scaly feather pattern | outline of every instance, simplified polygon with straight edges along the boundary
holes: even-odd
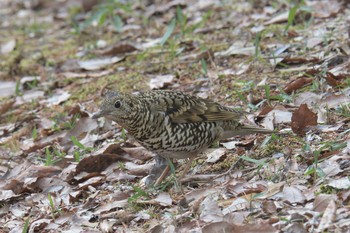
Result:
[[[198,97],[175,91],[165,91],[160,90],[141,93],[135,95],[112,92],[107,93],[106,97],[100,107],[100,111],[93,116],[95,118],[103,116],[116,122],[128,130],[129,133],[146,148],[157,153],[162,156],[168,158],[172,158],[183,159],[199,153],[208,148],[215,141],[236,135],[240,135],[256,133],[272,133],[272,131],[252,126],[243,125],[239,121],[243,114],[231,108],[226,107],[210,100],[204,99]]]

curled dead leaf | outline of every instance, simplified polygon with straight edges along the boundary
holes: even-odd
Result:
[[[294,111],[292,117],[292,121],[291,125],[293,132],[301,136],[305,135],[306,131],[306,127],[310,126],[314,126],[317,125],[317,114],[312,112],[307,106],[306,104],[302,104],[298,109]]]
[[[341,85],[341,83],[338,79],[337,76],[333,75],[331,72],[327,72],[327,73],[324,77],[329,85],[333,87],[336,87]]]
[[[313,78],[307,77],[301,77],[294,80],[289,83],[284,87],[284,91],[288,94],[292,93],[292,92],[301,88],[313,82]]]
[[[106,48],[102,50],[96,51],[96,54],[98,54],[106,56],[113,56],[119,54],[123,54],[132,52],[137,50],[138,49],[134,46],[128,43],[119,43],[112,46]]]

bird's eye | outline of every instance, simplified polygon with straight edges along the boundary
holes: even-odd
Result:
[[[121,106],[121,102],[120,101],[116,101],[114,104],[115,108],[120,108]]]

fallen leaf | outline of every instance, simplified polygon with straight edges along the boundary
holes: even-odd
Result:
[[[268,214],[275,214],[277,212],[277,208],[273,201],[267,200],[262,203],[262,208],[263,212],[267,213]]]
[[[40,90],[29,90],[24,92],[23,95],[19,96],[16,97],[16,103],[14,104],[19,105],[25,103],[32,102],[32,101],[37,99],[41,97],[44,97],[45,92]]]
[[[102,205],[95,209],[93,213],[97,215],[99,215],[107,212],[113,209],[120,208],[124,208],[128,206],[128,202],[126,197],[125,199],[109,201],[106,203],[102,203]]]
[[[267,25],[279,23],[287,22],[289,13],[288,11],[282,13],[278,15],[277,15],[266,22],[265,21],[264,25]]]
[[[269,61],[271,65],[275,66],[281,62],[284,58],[282,57],[280,57],[283,52],[287,51],[290,47],[290,45],[280,45],[272,54],[273,57],[275,57],[269,60]]]
[[[6,101],[0,102],[0,116],[5,113],[12,108],[12,107],[15,102],[14,100],[8,100],[10,101]]]
[[[127,162],[125,163],[125,167],[129,172],[130,174],[135,175],[143,176],[147,175],[152,168],[153,168],[153,164],[148,163],[144,164],[138,164],[131,162]]]
[[[148,150],[143,147],[122,147],[122,149],[130,155],[130,156],[139,160],[145,161],[150,159],[154,157],[155,155],[154,153]]]
[[[98,173],[103,171],[108,167],[115,162],[119,161],[123,161],[123,157],[117,154],[99,154],[101,155],[96,155],[83,158],[77,165],[75,174],[78,174],[82,172],[92,173],[96,172]]]
[[[156,198],[152,200],[154,200],[154,201],[159,203],[162,206],[170,206],[172,203],[173,202],[170,196],[167,192],[163,192],[159,194],[158,194]]]
[[[222,145],[227,149],[230,150],[236,148],[236,145],[240,143],[239,141],[229,141],[231,142],[219,143]]]
[[[317,125],[317,114],[316,114],[309,110],[309,109],[306,104],[302,104],[298,109],[294,111],[291,119],[292,121],[291,125],[293,132],[301,136],[305,135],[308,126],[313,126]]]
[[[66,91],[59,89],[54,95],[49,98],[45,100],[42,101],[42,103],[46,103],[48,107],[55,106],[53,105],[58,105],[63,102],[67,100],[68,100],[71,95]]]
[[[306,233],[309,232],[304,228],[306,227],[302,224],[304,223],[294,222],[293,223],[288,225],[284,228],[281,230],[284,232]]]
[[[109,65],[111,65],[123,60],[124,58],[125,57],[120,57],[115,56],[111,57],[108,57],[96,59],[94,59],[83,61],[78,61],[80,68],[87,70],[96,70],[101,69]]]
[[[248,46],[245,42],[241,42],[239,41],[237,42],[236,42],[232,45],[225,51],[218,52],[214,53],[215,57],[218,56],[224,56],[222,57],[233,55],[242,55],[251,56],[255,54],[255,46],[248,44]]]
[[[331,72],[327,72],[325,76],[324,76],[327,82],[330,86],[335,87],[340,86],[342,83],[337,80],[335,74],[334,76]]]
[[[1,189],[6,190],[12,190],[15,194],[19,194],[23,192],[33,191],[38,188],[37,183],[37,179],[50,177],[58,174],[62,171],[60,168],[52,166],[45,166],[29,165],[29,162],[24,164],[29,166],[18,165],[16,169],[14,169],[6,175],[6,183],[0,183]]]
[[[220,208],[215,201],[212,196],[207,196],[200,205],[199,212],[200,212],[200,216],[199,219],[205,222],[219,222],[223,220],[223,214]]]
[[[253,193],[261,193],[267,190],[267,186],[266,182],[260,181],[252,182],[248,182],[242,179],[243,180],[237,179],[235,179],[231,181],[230,182],[227,186],[227,192],[233,196],[236,197]]]
[[[175,76],[171,74],[167,74],[169,75],[161,75],[151,76],[151,78],[149,82],[149,86],[151,90],[156,89],[160,89],[166,86],[167,85],[171,84]]]
[[[206,162],[211,163],[215,163],[221,159],[226,153],[227,152],[225,148],[218,148],[214,149],[208,149],[205,154],[206,154],[207,158]]]
[[[255,232],[264,233],[275,233],[279,232],[278,230],[274,228],[271,224],[265,223],[246,224],[238,225],[233,225],[229,223],[225,222],[216,222],[218,223],[213,223],[209,224],[203,228],[203,233],[224,233],[228,232],[241,233],[257,233]]]
[[[233,212],[226,214],[225,213],[224,220],[232,224],[239,225],[243,225],[246,219],[249,215],[250,214],[249,211],[241,211],[237,212]]]
[[[294,80],[289,83],[284,87],[284,91],[288,94],[292,93],[292,92],[297,90],[307,85],[312,83],[314,79],[309,77],[301,77]]]
[[[316,105],[320,103],[322,98],[320,95],[312,92],[304,92],[302,93],[301,93],[295,98],[294,103],[297,106],[299,106],[303,104],[307,104],[310,107],[314,105]]]
[[[325,176],[330,177],[334,176],[338,174],[343,171],[340,167],[339,163],[335,161],[327,159],[319,164],[319,168],[325,173]]]
[[[336,204],[334,200],[331,200],[323,213],[321,220],[317,229],[319,233],[324,231],[332,225],[336,219],[336,212],[337,208]]]
[[[327,185],[337,189],[349,189],[350,187],[350,181],[348,177],[344,177],[337,179],[333,179],[330,181],[329,181]]]
[[[4,44],[1,45],[1,54],[7,54],[11,52],[15,49],[16,45],[16,41],[17,40],[13,39],[9,41]]]
[[[94,176],[96,177],[92,177],[78,184],[78,189],[83,190],[85,190],[89,188],[89,186],[93,186],[91,187],[97,186],[105,182],[106,178],[103,176]]]
[[[148,18],[155,14],[156,13],[162,13],[166,12],[171,9],[170,8],[178,6],[187,6],[186,1],[182,0],[173,0],[175,1],[171,1],[165,4],[156,5],[156,4],[151,5],[145,13],[145,16]]]
[[[101,55],[108,56],[113,56],[115,55],[129,53],[137,50],[138,49],[134,46],[128,43],[119,43],[112,46],[110,46],[102,50],[95,51],[97,52],[96,53]]]
[[[319,36],[317,37],[312,37],[307,40],[307,42],[306,46],[310,49],[320,44],[324,41],[323,37]]]
[[[340,12],[342,9],[342,3],[336,0],[328,0],[330,1],[325,1],[315,2],[311,1],[307,2],[307,5],[311,7],[313,16],[317,18],[327,18],[336,16],[338,12]]]
[[[281,63],[289,65],[293,65],[307,63],[315,63],[319,62],[319,59],[315,58],[296,57],[285,57],[281,62]]]
[[[232,212],[244,210],[251,207],[252,202],[251,204],[247,199],[240,197],[238,198],[234,198],[234,199],[230,205],[222,210],[223,214],[225,215]]]
[[[329,95],[321,99],[320,103],[322,107],[333,108],[337,107],[341,105],[346,105],[350,103],[350,95],[342,94],[331,94],[333,95]]]
[[[283,189],[283,200],[291,204],[298,203],[303,203],[307,200],[306,199],[302,192],[297,187],[293,186],[285,186]]]
[[[331,201],[333,201],[337,199],[337,196],[333,194],[320,194],[316,196],[314,201],[313,204],[313,210],[319,212],[319,213],[323,213]]]
[[[7,97],[15,94],[16,92],[16,82],[5,81],[1,81],[0,79],[0,97]]]
[[[217,222],[211,223],[203,227],[202,232],[205,233],[220,233],[236,232],[234,227],[235,226],[227,222],[222,221],[224,222]]]

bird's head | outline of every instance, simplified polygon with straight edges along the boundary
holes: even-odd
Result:
[[[136,104],[134,99],[132,95],[114,92],[112,91],[108,91],[105,93],[105,97],[101,104],[100,103],[99,111],[92,116],[93,119],[96,119],[102,117],[112,120],[118,123],[123,124],[134,116],[136,109]]]

